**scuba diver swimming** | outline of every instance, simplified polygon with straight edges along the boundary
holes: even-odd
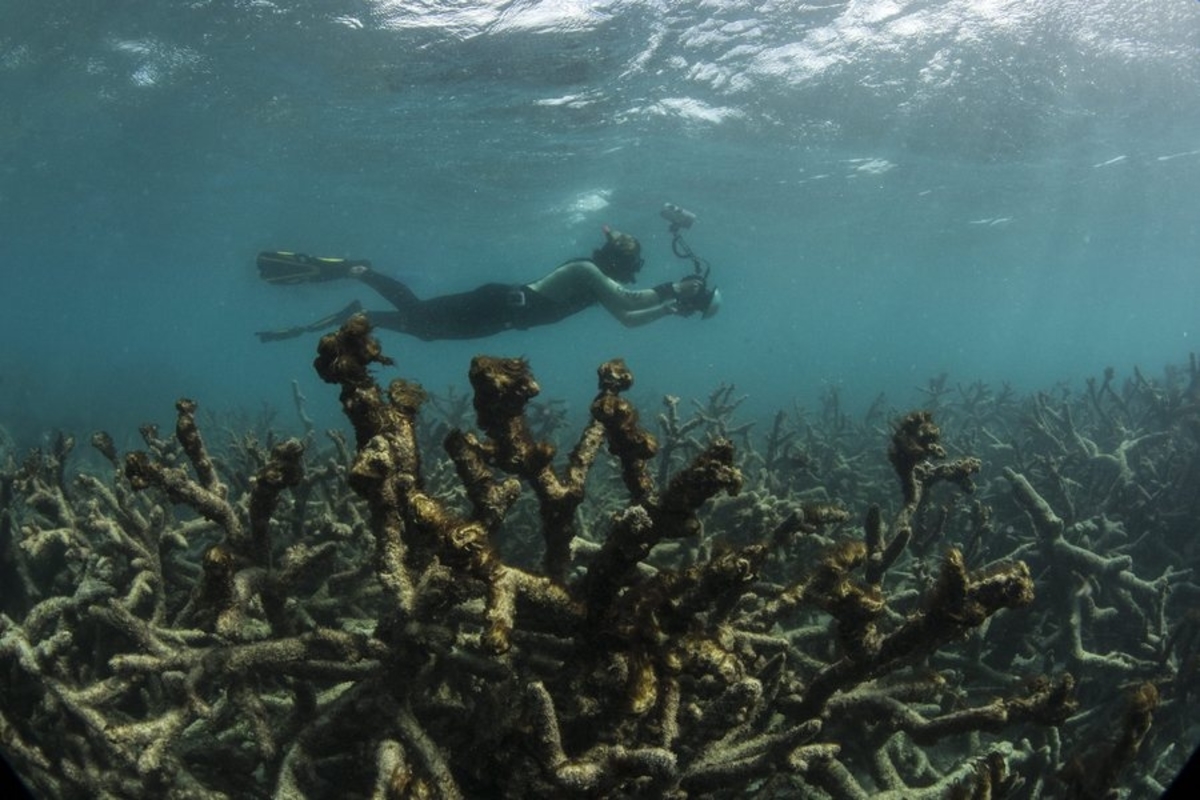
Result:
[[[524,329],[553,324],[598,303],[626,327],[640,326],[671,315],[712,317],[720,306],[720,291],[707,285],[708,266],[683,243],[680,231],[691,225],[696,216],[668,203],[661,214],[670,222],[675,255],[693,260],[694,271],[677,281],[665,282],[645,291],[628,288],[644,264],[639,241],[630,235],[604,227],[605,242],[590,257],[568,260],[538,280],[524,284],[487,283],[470,291],[420,299],[401,281],[373,270],[369,261],[318,257],[283,251],[260,252],[256,261],[260,276],[266,282],[280,286],[352,278],[364,283],[388,301],[396,310],[364,312],[373,325],[414,336],[422,340],[467,339],[487,337],[508,329]],[[356,300],[340,311],[306,325],[255,333],[262,342],[278,341],[337,326],[364,309]]]

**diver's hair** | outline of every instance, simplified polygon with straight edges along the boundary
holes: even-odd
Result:
[[[596,248],[593,253],[590,260],[607,276],[621,283],[633,283],[636,279],[636,269],[633,262],[628,259],[603,248]]]
[[[633,283],[641,266],[640,243],[634,236],[613,231],[606,230],[606,240],[603,246],[594,250],[591,259],[605,275],[621,283]]]

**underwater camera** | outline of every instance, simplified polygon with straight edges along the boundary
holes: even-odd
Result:
[[[709,319],[719,311],[722,299],[719,289],[708,286],[708,280],[711,270],[709,263],[695,254],[683,238],[681,230],[690,228],[697,219],[695,214],[675,204],[668,202],[663,204],[659,215],[669,223],[669,230],[672,235],[672,251],[676,257],[691,261],[693,265],[693,275],[685,277],[700,281],[700,291],[685,304],[681,304],[681,313],[687,317],[699,311],[703,319]]]

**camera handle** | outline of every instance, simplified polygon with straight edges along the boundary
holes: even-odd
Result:
[[[691,260],[694,266],[695,274],[706,280],[710,271],[707,262],[695,255],[682,236],[682,230],[690,228],[697,219],[695,214],[673,203],[667,202],[661,207],[660,216],[669,222],[669,232],[673,235],[672,246],[672,252],[679,258]]]
[[[697,256],[683,238],[680,226],[676,224],[671,224],[668,231],[673,235],[672,244],[672,253],[679,258],[689,260],[693,263],[695,274],[707,280],[711,267],[707,261]]]

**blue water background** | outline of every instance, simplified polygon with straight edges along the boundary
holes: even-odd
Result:
[[[186,394],[212,410],[279,408],[290,421],[291,383],[298,380],[320,425],[340,425],[334,392],[311,372],[316,335],[264,346],[252,332],[315,319],[358,297],[370,308],[386,304],[352,282],[280,289],[259,283],[252,263],[257,250],[276,248],[369,259],[425,294],[462,290],[486,280],[530,281],[569,256],[589,253],[606,223],[641,236],[647,258],[641,286],[680,276],[690,265],[673,257],[659,205],[672,200],[699,215],[687,241],[711,266],[727,302],[714,320],[674,319],[627,331],[597,308],[559,325],[477,341],[425,343],[382,331],[395,371],[437,391],[464,386],[468,359],[477,352],[529,357],[547,395],[583,413],[601,360],[623,355],[638,376],[634,397],[651,413],[663,393],[699,398],[723,383],[734,383],[750,415],[814,403],[834,386],[852,409],[884,392],[896,407],[920,403],[918,388],[937,375],[1034,391],[1137,365],[1153,374],[1196,349],[1200,296],[1200,3],[1066,0],[964,2],[355,2],[7,0],[0,11],[0,423],[24,444],[62,427],[81,434],[103,427],[127,447],[141,422],[171,423],[174,398]]]

